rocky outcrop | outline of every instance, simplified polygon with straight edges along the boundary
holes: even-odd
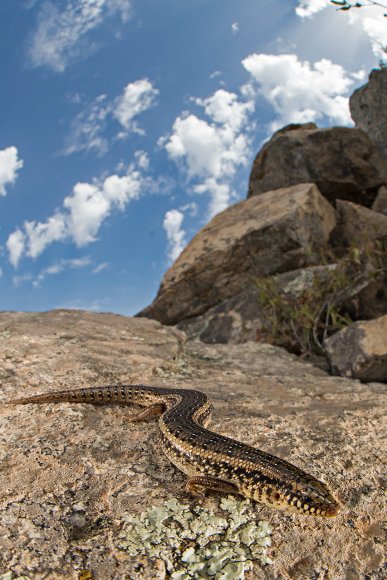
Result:
[[[266,193],[235,204],[213,218],[193,239],[165,275],[155,301],[138,315],[157,319],[164,324],[174,324],[180,320],[199,315],[213,306],[251,286],[254,277],[291,270],[316,262],[316,256],[322,249],[335,225],[335,212],[313,184],[301,184],[293,187]]]
[[[291,186],[301,183],[315,183],[322,194],[332,203],[338,198],[351,201],[370,207],[375,199],[379,187],[387,182],[387,168],[385,159],[377,147],[362,130],[349,128],[338,127],[326,129],[319,129],[312,122],[305,125],[292,125],[276,132],[273,136],[263,147],[254,160],[249,182],[248,197],[259,195],[267,191]]]
[[[349,101],[350,107],[351,115],[357,126],[368,134],[370,138],[380,149],[387,158],[387,68],[384,68],[371,70],[368,83],[359,88],[354,92]]]
[[[208,344],[222,343],[243,344],[248,341],[272,341],[288,348],[292,340],[285,340],[282,332],[278,328],[276,337],[270,336],[270,326],[276,322],[275,310],[269,314],[267,310],[268,299],[262,301],[261,295],[262,289],[257,281],[243,291],[211,308],[201,315],[183,320],[177,324],[177,328],[184,331],[191,339],[198,339]],[[280,300],[284,304],[293,302],[295,311],[298,302],[305,309],[307,299],[312,311],[320,304],[322,309],[324,302],[324,296],[320,289],[326,288],[325,301],[329,301],[335,276],[338,284],[344,273],[338,264],[333,263],[328,265],[304,268],[271,277],[276,289],[276,303],[277,313],[281,308]],[[351,294],[351,280],[348,278],[348,291],[337,310],[348,314],[353,319],[369,320],[387,314],[387,270],[375,269],[371,270],[353,285],[354,290]],[[325,362],[319,357],[314,357],[313,352],[303,352],[304,356],[312,357],[321,367]],[[317,296],[316,291],[319,287],[321,293]],[[270,300],[274,304],[274,295]],[[292,352],[298,351],[294,346]]]
[[[343,376],[350,377],[364,381],[380,381],[387,382],[387,316],[368,321],[359,321],[342,330],[331,337],[325,342],[325,346],[331,366],[334,372]]]
[[[271,565],[254,561],[250,578],[318,578],[322,574],[328,578],[382,578],[384,573],[383,470],[386,437],[385,408],[385,385],[374,383],[365,384],[331,376],[277,347],[251,342],[244,345],[211,345],[186,341],[183,333],[150,320],[76,311],[56,311],[44,313],[0,313],[0,400],[61,388],[94,385],[140,383],[203,390],[216,405],[212,429],[285,458],[326,482],[344,507],[338,517],[328,520],[289,515],[252,502],[244,518],[245,505],[239,496],[227,503],[231,516],[222,509],[222,494],[212,493],[200,501],[184,492],[186,477],[170,463],[161,451],[157,422],[132,423],[126,420],[133,410],[125,406],[98,406],[68,403],[13,407],[0,405],[0,575],[12,570],[14,577],[78,580],[82,578],[148,580],[165,578],[180,570],[194,578],[204,544],[221,516],[225,526],[236,519],[243,525],[236,550],[233,538],[220,531],[214,553],[223,559],[223,565],[237,568],[249,554],[249,544],[261,529],[258,519],[271,527],[271,546],[266,543]]]
[[[236,204],[214,218],[192,241],[165,275],[156,299],[138,315],[153,318],[165,324],[176,324],[190,336],[208,343],[244,343],[248,341],[265,341],[286,347],[292,352],[308,356],[324,352],[324,340],[353,321],[377,318],[387,314],[387,164],[381,148],[386,145],[386,131],[387,69],[372,72],[368,85],[356,91],[351,100],[351,108],[358,128],[339,127],[320,129],[313,123],[288,125],[274,134],[257,155],[251,171],[247,201]]]
[[[260,289],[257,281],[243,291],[213,307],[200,316],[186,319],[177,324],[177,328],[184,331],[190,339],[198,338],[207,344],[224,343],[238,344],[248,341],[258,341],[264,325],[265,313],[260,301]],[[284,298],[296,298],[308,288],[312,288],[318,276],[321,280],[326,279],[327,274],[335,268],[335,264],[325,266],[314,266],[295,270],[281,274],[272,277],[275,287]]]

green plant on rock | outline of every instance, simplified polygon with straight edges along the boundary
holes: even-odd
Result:
[[[298,278],[283,289],[279,289],[276,277],[268,276],[255,279],[255,283],[258,289],[258,299],[262,312],[262,327],[257,338],[285,348],[297,354],[313,353],[324,354],[324,340],[358,318],[358,294],[374,280],[379,279],[386,270],[386,243],[374,242],[371,248],[350,247],[345,256],[338,259],[332,251],[327,251],[320,261],[326,268],[301,271],[300,276],[305,275],[303,279]]]

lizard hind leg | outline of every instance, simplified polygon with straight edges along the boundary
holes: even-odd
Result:
[[[208,476],[194,476],[189,478],[186,484],[186,490],[192,494],[200,497],[204,497],[207,489],[224,492],[225,493],[230,493],[234,494],[239,493],[238,487],[234,484],[223,480]]]
[[[165,409],[164,404],[155,404],[146,408],[138,413],[134,413],[126,417],[125,416],[125,420],[129,422],[138,422],[153,417],[160,417],[164,413]]]

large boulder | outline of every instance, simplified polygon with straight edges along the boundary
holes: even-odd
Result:
[[[165,324],[174,324],[183,319],[202,314],[209,308],[234,295],[251,285],[254,277],[293,270],[316,262],[316,255],[327,241],[335,225],[335,211],[313,184],[301,184],[296,186],[266,193],[235,204],[216,216],[197,234],[164,276],[158,295],[152,304],[138,315],[156,319]]]
[[[370,74],[368,83],[357,89],[350,98],[350,107],[351,115],[357,126],[362,129],[367,133],[374,143],[378,145],[387,158],[387,68],[373,69]]]
[[[337,198],[349,200],[370,207],[375,199],[379,187],[386,183],[387,167],[385,158],[368,136],[360,129],[338,127],[327,129],[319,129],[312,122],[304,125],[291,125],[276,132],[256,156],[250,176],[248,198],[261,194],[267,191],[291,186],[299,183],[312,182],[316,184],[320,191],[333,204]]]
[[[343,376],[355,378],[365,382],[374,381],[387,382],[387,315],[370,321],[359,321],[343,329],[326,340],[325,345],[326,351],[331,365],[334,372]]]
[[[336,205],[337,215],[337,224],[336,229],[341,240],[344,245],[361,248],[377,240],[387,239],[387,215],[377,212],[355,203],[341,200],[338,200]]]

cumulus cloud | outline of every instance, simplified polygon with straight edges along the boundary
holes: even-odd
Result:
[[[234,193],[230,184],[228,183],[222,183],[213,178],[208,178],[203,182],[193,187],[193,192],[200,194],[210,193],[210,201],[208,211],[209,216],[213,216],[215,215],[224,209],[229,205]]]
[[[62,207],[58,209],[44,222],[26,221],[22,228],[18,228],[9,236],[6,244],[9,254],[9,259],[13,266],[17,267],[20,260],[24,255],[34,259],[41,254],[47,246],[55,242],[73,241],[78,247],[82,247],[97,240],[98,233],[104,221],[110,216],[113,211],[124,211],[128,203],[139,198],[141,190],[146,186],[147,179],[140,170],[133,165],[130,165],[127,174],[123,176],[113,174],[100,181],[96,180],[91,183],[76,183],[71,194],[64,199]]]
[[[139,150],[135,152],[135,159],[137,164],[139,168],[143,169],[145,171],[149,169],[149,158],[148,153],[142,150]]]
[[[297,15],[303,18],[305,17],[309,17],[323,9],[327,7],[329,3],[328,0],[299,0],[298,5],[295,10]]]
[[[11,185],[15,183],[17,176],[18,172],[23,166],[23,160],[18,159],[18,151],[16,147],[12,146],[0,151],[0,196],[6,196],[6,185]]]
[[[231,181],[239,167],[247,165],[250,153],[249,131],[252,127],[250,123],[250,116],[254,109],[254,103],[250,100],[243,101],[238,99],[236,94],[220,89],[206,99],[194,99],[195,104],[203,108],[208,120],[200,118],[192,113],[184,113],[175,119],[171,135],[162,143],[167,151],[169,158],[176,162],[186,173],[188,178],[193,184],[193,190],[198,193],[208,193],[211,198],[209,215],[211,216],[228,206],[232,195]]]
[[[147,79],[143,79],[127,84],[122,95],[115,101],[114,115],[125,130],[127,132],[135,132],[143,134],[144,132],[133,119],[151,107],[154,103],[159,91],[152,86],[151,82]]]
[[[63,72],[71,61],[84,56],[95,50],[96,46],[88,38],[89,33],[98,28],[107,19],[118,14],[124,24],[128,21],[131,11],[131,0],[58,0],[55,2],[47,1],[42,4],[38,14],[37,26],[30,43],[29,54],[33,66],[37,67],[42,66],[47,67],[56,72]]]
[[[97,240],[98,232],[103,222],[114,209],[124,210],[129,201],[139,199],[142,177],[138,171],[133,171],[127,176],[110,175],[101,183],[78,183],[74,186],[72,194],[65,198],[63,205],[66,210],[65,217],[68,230],[72,238],[79,248]]]
[[[148,79],[144,78],[127,84],[122,94],[110,101],[105,94],[100,95],[80,113],[73,120],[63,153],[67,155],[82,151],[93,151],[101,155],[107,151],[109,143],[103,132],[107,129],[109,119],[115,119],[121,126],[122,130],[118,133],[117,138],[125,138],[129,133],[134,132],[144,136],[145,132],[138,123],[137,117],[155,104],[155,100],[159,92]]]
[[[9,259],[11,263],[16,268],[24,251],[25,246],[26,238],[25,234],[18,228],[14,232],[10,234],[7,240],[6,245],[9,255]]]
[[[59,210],[44,223],[32,221],[30,222],[25,222],[24,229],[26,236],[23,240],[28,240],[28,255],[33,258],[35,258],[41,254],[48,245],[55,241],[61,241],[65,240],[68,234],[68,230],[66,216],[62,213]]]
[[[183,212],[176,209],[173,209],[166,212],[163,223],[163,227],[166,233],[168,242],[168,258],[171,263],[175,261],[183,250],[186,244],[185,236],[185,232],[182,227],[184,216]]]
[[[374,54],[379,58],[385,58],[385,54],[384,49],[387,44],[387,34],[386,19],[383,17],[386,11],[385,7],[373,4],[359,3],[360,7],[356,7],[356,3],[353,3],[355,6],[346,12],[346,24],[356,26],[365,33],[369,37]],[[296,14],[302,18],[309,18],[322,10],[327,8],[334,9],[329,0],[299,0],[295,10]]]
[[[270,126],[271,130],[275,130],[288,123],[301,123],[313,121],[319,121],[326,118],[331,122],[343,125],[352,125],[349,109],[347,94],[355,79],[363,78],[362,71],[351,75],[341,66],[333,63],[326,58],[314,63],[307,61],[300,61],[295,54],[252,54],[242,61],[243,66],[251,75],[251,82],[243,88],[245,92],[258,98],[262,97],[270,103],[277,114],[277,118]]]
[[[387,31],[386,18],[382,15],[386,12],[385,8],[373,6],[365,6],[358,10],[351,10],[349,13],[349,24],[356,26],[361,26],[370,39],[373,52],[378,58],[383,59],[386,57],[385,50],[387,43]]]

